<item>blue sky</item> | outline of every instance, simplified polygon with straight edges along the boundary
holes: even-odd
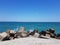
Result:
[[[0,22],[3,21],[12,21],[25,22],[60,22],[60,0],[0,0]]]

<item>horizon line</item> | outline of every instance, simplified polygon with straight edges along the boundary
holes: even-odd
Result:
[[[0,21],[1,22],[60,22],[60,21]]]

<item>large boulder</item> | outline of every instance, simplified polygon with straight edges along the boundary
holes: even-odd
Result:
[[[38,31],[35,30],[29,33],[31,34],[28,35],[32,35],[32,36]]]
[[[42,31],[38,33],[41,35],[46,36],[46,31]]]
[[[8,34],[5,32],[1,33],[0,34],[3,38],[7,36]]]
[[[1,41],[6,37],[9,35],[5,32],[1,33],[0,34],[0,39]]]
[[[29,34],[30,35],[34,37],[39,37],[39,34],[37,30],[35,28],[34,31]]]
[[[48,31],[51,33],[55,33],[55,30],[52,28],[51,27]]]
[[[47,31],[42,31],[38,34],[40,34],[40,37],[45,36],[49,38],[52,37],[50,38],[55,38],[56,37],[54,29],[50,28],[52,29],[48,29]]]
[[[36,33],[32,36],[38,38],[39,37],[39,33]]]
[[[7,30],[6,33],[8,34],[3,40],[3,41],[10,40],[14,39],[15,37],[15,33],[17,33],[13,30]]]
[[[19,37],[27,37],[27,34],[29,33],[26,32],[24,27],[20,27],[19,31],[16,33],[18,36]]]
[[[50,37],[53,38],[57,37],[56,36],[56,34],[52,33],[50,33]]]
[[[50,38],[50,34],[46,34],[46,37]]]
[[[28,33],[24,32],[16,32],[15,37],[17,38],[21,38],[29,36],[28,35]]]
[[[46,31],[46,34],[50,35],[51,38],[55,38],[56,37],[55,30],[52,28],[50,28],[50,29]]]
[[[23,37],[27,37],[28,33],[29,32],[26,32],[24,27],[20,27],[19,31],[15,33],[17,34],[16,35],[18,38]]]

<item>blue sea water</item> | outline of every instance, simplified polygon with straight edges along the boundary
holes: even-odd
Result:
[[[37,29],[39,31],[46,30],[50,28],[51,28],[55,29],[56,33],[60,33],[60,22],[0,22],[0,32],[2,32],[6,31],[10,29],[13,30],[18,30],[21,26],[25,27],[25,29],[26,31],[31,30]]]

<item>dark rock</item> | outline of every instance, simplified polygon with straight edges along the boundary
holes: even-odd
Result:
[[[4,41],[10,40],[10,38],[11,37],[7,36],[1,40]]]
[[[56,36],[57,39],[60,39],[60,34],[59,32]]]
[[[50,35],[51,38],[55,38],[56,37],[55,30],[51,28],[52,29],[49,29],[45,32]]]
[[[13,33],[8,34],[11,36],[9,37],[14,37],[15,34]]]
[[[36,33],[37,33],[39,32],[35,29],[33,29],[35,30],[28,35],[32,35],[32,36]]]
[[[52,33],[50,33],[50,37],[53,38],[57,37],[56,36],[56,34]]]
[[[56,30],[52,29],[47,30],[51,33],[55,33],[55,31]]]
[[[46,36],[46,31],[43,31],[39,32],[40,35],[42,35]]]

